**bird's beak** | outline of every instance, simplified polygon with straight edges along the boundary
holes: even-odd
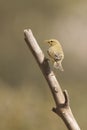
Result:
[[[47,40],[45,40],[44,43],[49,43],[49,41]]]

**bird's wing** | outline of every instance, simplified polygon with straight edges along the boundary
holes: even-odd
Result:
[[[60,61],[62,59],[63,55],[62,54],[57,52],[56,54],[54,51],[54,60],[56,61]]]
[[[47,50],[48,55],[53,59],[55,60],[53,61],[60,61],[62,58],[62,53],[59,53],[55,51],[51,50],[51,48]]]

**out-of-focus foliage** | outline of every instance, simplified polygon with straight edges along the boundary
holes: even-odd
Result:
[[[72,110],[76,118],[82,129],[87,129],[86,116],[87,105],[85,101],[87,97],[86,95],[87,87],[87,62],[86,58],[87,52],[87,2],[86,0],[80,1],[82,0],[43,0],[45,1],[37,0],[7,0],[9,1],[4,0],[0,0],[0,130],[30,130],[30,129],[34,130],[41,129],[41,130],[48,129],[52,130],[55,129],[62,129],[66,130],[65,126],[62,122],[60,118],[58,118],[55,114],[50,111],[53,106],[55,105],[47,84],[42,75],[37,64],[27,46],[24,41],[23,30],[26,28],[31,28],[40,46],[43,50],[46,55],[47,45],[43,43],[43,40],[53,38],[58,39],[62,45],[65,54],[65,58],[63,62],[63,66],[65,71],[62,73],[56,70],[54,70],[62,89],[67,89],[69,93],[70,97],[71,105]]]

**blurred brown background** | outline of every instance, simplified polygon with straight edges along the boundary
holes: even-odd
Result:
[[[65,58],[63,62],[63,66],[65,71],[63,73],[57,70],[54,70],[57,76],[59,82],[63,90],[66,89],[68,90],[70,97],[70,104],[75,117],[77,121],[82,129],[87,129],[87,121],[86,117],[87,113],[87,100],[86,102],[87,94],[87,57],[86,59],[87,51],[87,0],[43,0],[45,1],[37,0],[0,0],[0,130],[43,130],[48,129],[52,130],[55,129],[60,129],[67,130],[67,129],[61,119],[56,116],[51,110],[55,105],[51,94],[48,86],[37,64],[30,51],[25,43],[23,34],[23,30],[27,28],[31,28],[40,46],[43,50],[46,55],[46,49],[49,47],[42,42],[46,39],[53,38],[58,39],[62,45],[65,54]]]

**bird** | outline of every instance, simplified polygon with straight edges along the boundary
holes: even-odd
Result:
[[[59,71],[64,71],[62,64],[62,62],[64,58],[64,53],[61,45],[58,40],[54,39],[48,39],[50,40],[45,40],[45,43],[48,43],[50,46],[47,51],[48,54],[53,63],[54,68],[61,70]]]

